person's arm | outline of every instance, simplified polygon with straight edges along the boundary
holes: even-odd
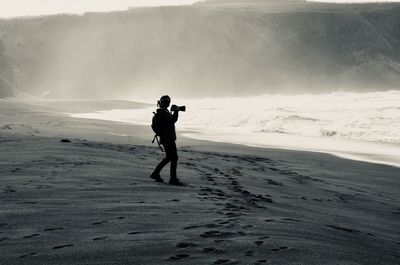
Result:
[[[172,115],[172,119],[173,123],[176,123],[178,119],[178,116],[179,110],[175,110]]]
[[[160,117],[160,125],[162,128],[166,127],[170,124],[174,124],[178,119],[178,111],[174,111],[172,115],[168,110],[166,110],[159,113],[162,114],[158,117]]]

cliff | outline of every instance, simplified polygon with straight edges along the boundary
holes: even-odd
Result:
[[[12,96],[13,92],[12,88],[14,84],[14,78],[13,67],[10,59],[5,52],[5,47],[1,39],[0,40],[0,98]]]
[[[71,16],[63,15],[0,21],[0,31],[9,53],[20,65],[23,76],[18,80],[25,91],[39,95],[48,89],[53,97],[121,97],[126,96],[157,95],[162,91],[181,96],[217,96],[246,95],[268,93],[321,93],[340,90],[365,91],[399,89],[400,73],[400,4],[344,4],[253,2],[228,3],[207,2],[183,7],[137,8],[122,12],[100,13],[88,13],[81,16]]]

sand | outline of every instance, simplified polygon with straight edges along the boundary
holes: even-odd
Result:
[[[188,186],[178,187],[152,181],[149,176],[156,164],[164,157],[155,144],[151,144],[153,134],[149,127],[95,120],[75,119],[65,114],[117,108],[135,108],[143,105],[124,101],[93,101],[23,102],[12,100],[0,100],[0,264],[400,264],[400,168],[342,159],[326,154],[273,149],[254,148],[186,139],[178,136],[179,159],[178,176]],[[168,169],[161,176],[168,180]]]

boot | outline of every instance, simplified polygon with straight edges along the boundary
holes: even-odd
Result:
[[[150,176],[150,178],[155,180],[157,182],[161,182],[165,181],[160,177],[160,175],[153,172]]]
[[[178,178],[172,178],[169,180],[169,184],[177,186],[183,186],[185,185],[181,182],[180,182]]]

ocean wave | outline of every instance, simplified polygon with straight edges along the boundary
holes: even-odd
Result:
[[[255,97],[235,98],[179,99],[173,99],[175,104],[187,106],[187,112],[181,114],[177,129],[200,129],[204,132],[217,130],[229,133],[232,131],[245,134],[250,133],[290,135],[353,139],[367,141],[395,143],[400,143],[400,91],[387,91],[385,92],[357,93],[339,92],[317,95],[310,94],[302,95],[264,95]],[[115,110],[92,114],[98,118],[149,125],[155,106],[147,109],[125,110]]]
[[[267,95],[245,98],[229,98],[188,100],[182,99],[173,99],[173,104],[186,105],[188,111],[180,114],[177,130],[187,137],[204,140],[242,144],[251,146],[327,152],[347,158],[381,163],[400,166],[400,109],[398,105],[400,101],[400,91],[390,91],[386,92],[358,93],[349,93],[341,92],[319,95]],[[80,118],[90,118],[117,121],[144,125],[150,127],[151,120],[156,106],[149,108],[128,110],[124,109],[71,115]]]
[[[385,92],[357,93],[339,92],[317,95],[308,94],[304,95],[263,95],[258,97],[218,99],[210,99],[189,101],[190,108],[196,113],[197,106],[202,106],[202,111],[200,115],[189,112],[185,116],[184,126],[199,126],[205,129],[214,128],[229,130],[233,128],[241,128],[245,132],[273,133],[322,137],[333,137],[382,142],[400,143],[400,109],[398,105],[400,101],[400,91],[387,91]],[[214,110],[217,105],[219,110]]]

